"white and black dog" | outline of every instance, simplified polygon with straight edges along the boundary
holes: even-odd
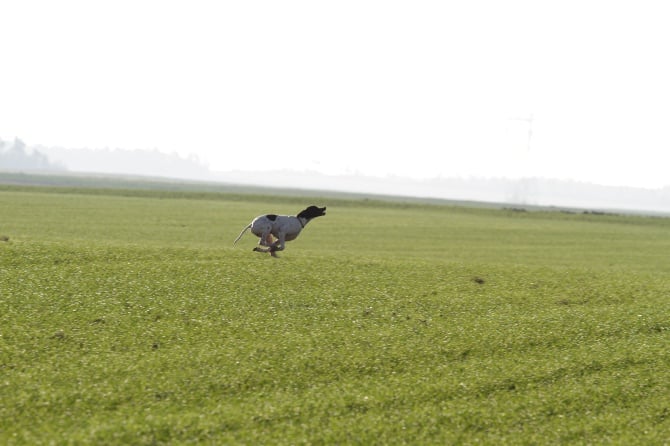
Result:
[[[255,247],[253,251],[269,253],[276,257],[275,252],[284,250],[286,241],[290,241],[296,239],[304,227],[314,218],[326,215],[326,207],[321,208],[312,205],[302,211],[296,216],[269,214],[256,217],[249,225],[245,227],[234,242],[234,246],[249,228],[252,233],[259,237],[259,246]],[[273,241],[273,236],[277,239]]]

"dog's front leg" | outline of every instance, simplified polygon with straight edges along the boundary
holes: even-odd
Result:
[[[276,257],[275,251],[283,251],[285,248],[285,243],[286,237],[285,233],[282,232],[278,234],[278,239],[275,241],[270,249],[271,254]]]
[[[282,236],[280,232],[279,236],[270,247],[270,255],[273,257],[280,257],[277,255],[277,251],[280,251],[285,248],[280,248],[279,246],[281,242]]]

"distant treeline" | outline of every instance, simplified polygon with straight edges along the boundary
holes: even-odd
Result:
[[[157,150],[147,150],[68,148],[38,145],[30,146],[17,137],[13,141],[4,141],[0,139],[0,170],[9,171],[55,171],[88,172],[100,174],[117,174],[151,176],[170,178],[204,179],[210,174],[208,165],[200,160],[195,154],[183,157],[176,153],[164,153]]]
[[[65,166],[51,161],[48,156],[38,150],[30,149],[20,138],[15,138],[14,141],[5,141],[0,138],[0,169],[7,170],[52,170],[61,171],[66,170]]]

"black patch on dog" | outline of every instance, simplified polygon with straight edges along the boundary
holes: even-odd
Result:
[[[277,219],[278,215],[274,214],[267,214],[266,217],[267,218],[271,221],[273,221],[273,222]]]
[[[298,214],[297,217],[302,218],[311,219],[322,216],[326,215],[325,210],[326,212],[326,207],[320,208],[316,206],[312,205]]]

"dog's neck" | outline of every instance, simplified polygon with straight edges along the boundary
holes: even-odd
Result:
[[[309,221],[309,219],[302,217],[296,217],[301,225],[302,228],[304,228]]]

